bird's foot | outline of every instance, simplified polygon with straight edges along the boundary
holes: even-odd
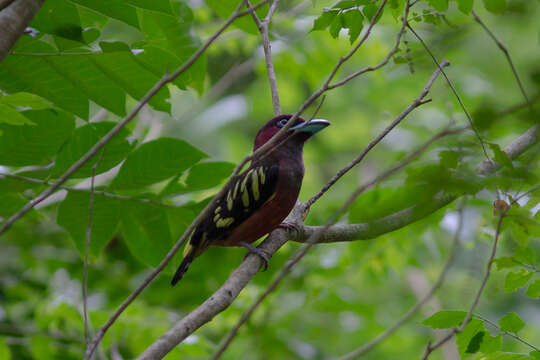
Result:
[[[291,222],[285,221],[278,225],[278,228],[281,228],[288,231],[289,232],[294,231],[298,234],[300,233],[300,229],[299,225],[293,222]]]
[[[269,258],[270,258],[269,254],[265,251],[250,244],[245,242],[240,242],[239,244],[244,247],[248,250],[248,254],[246,254],[246,258],[250,253],[253,253],[259,256],[263,261],[263,272],[267,270],[269,262]]]

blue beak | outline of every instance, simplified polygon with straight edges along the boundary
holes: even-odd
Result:
[[[312,134],[312,135],[320,131],[330,125],[330,122],[326,120],[322,119],[313,119],[309,121],[301,123],[290,128],[289,127],[289,131],[300,132],[307,132]]]

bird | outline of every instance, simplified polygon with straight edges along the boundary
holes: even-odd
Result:
[[[193,260],[200,255],[210,246],[242,246],[262,257],[267,267],[269,259],[265,252],[250,244],[278,227],[291,211],[296,203],[301,187],[304,174],[303,153],[304,143],[315,134],[330,125],[329,121],[322,119],[313,119],[306,121],[298,116],[286,133],[276,142],[277,146],[253,159],[248,169],[236,176],[217,200],[194,230],[183,252],[183,259],[172,279],[171,283],[172,287],[183,277]],[[281,114],[268,121],[258,132],[254,141],[253,151],[259,149],[284,127],[294,115],[288,114]]]

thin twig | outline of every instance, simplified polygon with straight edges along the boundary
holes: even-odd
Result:
[[[248,0],[245,1],[257,26],[261,35],[262,43],[265,57],[267,73],[270,85],[271,94],[274,113],[276,116],[281,114],[281,109],[275,71],[272,57],[271,46],[269,38],[269,24],[278,4],[279,0],[272,0],[272,2],[266,17],[261,21]]]
[[[116,194],[100,190],[96,190],[94,189],[93,193],[99,195],[118,200],[131,201],[135,201],[154,205],[163,207],[176,208],[179,207],[174,205],[164,203],[153,199],[134,197]],[[4,177],[11,178],[32,183],[46,185],[51,185],[51,182],[43,179],[39,179],[18,175],[16,174],[0,173],[0,178]],[[92,192],[91,189],[71,187],[62,185],[58,187],[60,189],[75,192],[81,192],[88,193]]]
[[[505,217],[507,210],[501,212],[497,224],[495,238],[486,268],[486,272],[474,299],[464,319],[459,327],[455,327],[444,337],[433,345],[429,341],[424,354],[421,360],[427,360],[431,353],[448,341],[456,334],[461,333],[471,320],[475,309],[478,303],[489,278],[496,253],[501,230],[502,223]]]
[[[311,205],[315,202],[339,180],[344,175],[355,166],[362,161],[369,151],[374,147],[404,119],[411,112],[418,107],[432,100],[430,99],[424,100],[425,96],[427,95],[440,72],[440,69],[451,64],[444,58],[442,62],[437,68],[424,88],[419,95],[406,109],[373,140],[367,146],[359,155],[340,170],[313,196],[305,203],[305,208],[309,209]]]
[[[495,35],[480,18],[476,12],[473,9],[472,12],[473,16],[476,22],[478,22],[481,26],[493,40],[504,54],[508,62],[514,76],[522,94],[530,110],[532,111],[532,103],[530,102],[522,82],[520,78],[516,68],[512,60],[509,52],[507,48]]]
[[[449,255],[444,266],[443,267],[437,280],[425,296],[420,300],[400,319],[393,325],[386,330],[371,341],[351,352],[338,359],[340,360],[348,360],[353,359],[365,354],[378,344],[385,340],[399,328],[404,324],[431,299],[434,294],[443,283],[450,267],[456,255],[459,243],[459,239],[463,226],[463,212],[464,204],[459,209],[459,219],[457,228],[449,251]]]
[[[458,101],[463,111],[467,118],[469,123],[480,143],[483,152],[485,156],[487,161],[493,162],[489,156],[486,149],[485,142],[480,135],[473,122],[473,120],[452,82],[443,69],[440,70],[444,76],[454,95]],[[430,49],[424,41],[415,31],[411,26],[410,23],[407,23],[407,27],[412,33],[420,42],[426,51],[430,56],[435,64],[438,65],[439,63],[432,51]]]
[[[95,176],[96,170],[103,157],[105,148],[104,147],[98,160],[92,167],[92,169],[89,201],[88,220],[85,243],[85,251],[83,269],[82,295],[83,299],[83,314],[84,328],[85,342],[87,349],[90,341],[89,325],[87,303],[87,299],[88,287],[87,283],[88,275],[88,262],[89,252],[91,237],[91,232],[93,211],[94,201],[94,188]]]
[[[291,270],[307,253],[319,240],[324,232],[341,217],[361,193],[402,169],[422,153],[433,143],[443,137],[462,131],[464,128],[454,130],[450,130],[446,129],[434,136],[416,150],[410,154],[397,164],[384,172],[373,180],[357,188],[342,206],[327,222],[322,230],[312,235],[303,248],[291,257],[289,261],[285,264],[276,277],[266,289],[241,317],[237,323],[227,335],[221,345],[211,359],[214,360],[218,359],[232,342],[242,325],[245,324],[255,310],[269,294],[275,290],[279,284]]]
[[[520,337],[516,334],[503,330],[495,323],[486,318],[476,314],[472,315],[481,320],[486,322],[497,329],[504,335],[510,336],[511,337],[519,341],[520,342],[536,351],[540,352],[540,348],[532,344]]]

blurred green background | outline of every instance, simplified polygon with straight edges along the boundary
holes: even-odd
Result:
[[[437,142],[408,168],[360,197],[341,222],[364,222],[392,213],[443,189],[466,197],[407,227],[372,240],[318,245],[299,263],[278,289],[260,306],[224,355],[225,359],[333,359],[363,345],[396,322],[435,282],[444,264],[459,220],[458,206],[463,207],[463,229],[456,258],[443,285],[429,303],[391,337],[367,354],[366,359],[420,359],[429,340],[436,339],[433,330],[419,323],[437,310],[468,310],[482,278],[495,231],[492,201],[525,191],[538,182],[540,148],[536,146],[514,162],[514,169],[477,184],[469,176],[484,157],[475,135],[470,131]],[[204,161],[227,162],[202,175],[216,180],[189,191],[172,191],[166,198],[159,195],[166,181],[142,189],[118,191],[123,195],[156,199],[166,204],[167,243],[163,245],[162,229],[149,224],[141,241],[152,254],[143,259],[126,243],[127,221],[118,225],[90,260],[88,300],[92,329],[102,326],[117,306],[136,288],[177,238],[232,170],[231,166],[250,152],[257,129],[274,115],[260,38],[247,16],[242,24],[230,28],[207,50],[206,55],[183,81],[187,89],[169,86],[170,99],[164,94],[161,111],[145,106],[124,136],[133,145],[165,137],[180,138],[209,155]],[[83,271],[81,254],[73,240],[73,227],[60,220],[59,207],[67,206],[61,191],[23,218],[0,241],[0,359],[81,359],[84,352],[81,287]],[[469,13],[457,10],[465,1],[436,1],[418,1],[410,12],[411,24],[438,57],[450,60],[448,73],[486,142],[505,146],[538,121],[538,106],[502,116],[503,111],[525,102],[504,55]],[[328,93],[317,117],[330,120],[333,125],[313,138],[305,147],[306,174],[299,200],[306,201],[418,96],[436,67],[419,42],[407,30],[396,54],[383,69],[368,73]],[[161,37],[147,19],[157,13],[154,9],[135,8],[139,27],[81,2],[48,1],[32,25],[42,33],[34,40],[22,39],[0,68],[2,93],[6,96],[19,91],[35,93],[53,102],[51,107],[71,111],[32,87],[21,90],[8,77],[38,40],[60,52],[99,51],[98,41],[121,42],[134,49],[186,47],[188,53],[217,29],[224,19],[216,14],[220,2],[195,0],[170,3],[183,16],[176,30],[183,39]],[[178,286],[170,288],[172,266],[160,275],[123,314],[106,335],[98,358],[133,359],[175,322],[211,295],[243,260],[244,248],[212,248],[196,261]],[[294,114],[303,101],[322,84],[340,56],[352,49],[345,28],[335,40],[328,31],[311,31],[314,21],[332,1],[281,1],[270,30],[282,112]],[[433,101],[413,111],[365,160],[344,177],[312,207],[306,224],[323,224],[359,185],[375,177],[450,123],[467,125],[467,119],[444,79],[439,76],[429,95]],[[513,292],[505,288],[508,272],[528,271],[530,283],[540,280],[538,265],[540,254],[538,215],[529,223],[513,222],[503,229],[498,258],[526,251],[528,263],[509,268],[495,267],[475,313],[496,322],[507,313],[515,312],[527,323],[518,335],[540,347],[540,299],[526,296],[527,282]],[[532,0],[475,1],[474,10],[508,48],[529,97],[537,101],[540,82],[540,2]],[[176,347],[166,359],[207,359],[223,337],[299,245],[289,242],[273,257],[267,272],[258,274],[228,309]],[[366,44],[339,71],[337,78],[380,62],[393,46],[400,24],[402,1],[391,2]],[[96,40],[74,46],[54,29],[48,30],[44,12],[72,4],[78,13],[83,35],[91,28],[99,32]],[[28,200],[44,186],[8,182],[9,178],[0,178],[5,219],[22,205],[9,199],[13,192]],[[87,117],[95,121],[118,122],[121,118],[92,98]],[[449,172],[465,174],[465,184],[446,177],[441,151],[452,151],[460,160]],[[501,351],[528,354],[533,350],[510,337],[503,335]],[[430,359],[459,359],[454,340],[444,350],[433,353]],[[95,179],[101,188],[109,184],[119,166]],[[24,168],[0,161],[2,173],[13,173]],[[40,179],[55,179],[49,169],[30,175]],[[67,184],[89,188],[88,175]],[[129,95],[124,105],[129,111],[136,103],[137,95]],[[534,193],[524,206],[529,210],[540,201]],[[3,124],[1,140],[6,145],[9,125]],[[79,129],[88,120],[78,114],[75,124]],[[126,78],[127,86],[142,86],[137,79]],[[87,217],[82,208],[79,221],[83,227]],[[499,333],[496,328],[485,325],[493,337]],[[306,110],[304,117],[312,115],[317,103]],[[489,358],[487,353],[475,353],[473,358]],[[136,205],[119,210],[136,213]],[[163,61],[167,71],[177,67]],[[187,172],[176,179],[183,184]],[[148,60],[158,67],[157,56]]]

